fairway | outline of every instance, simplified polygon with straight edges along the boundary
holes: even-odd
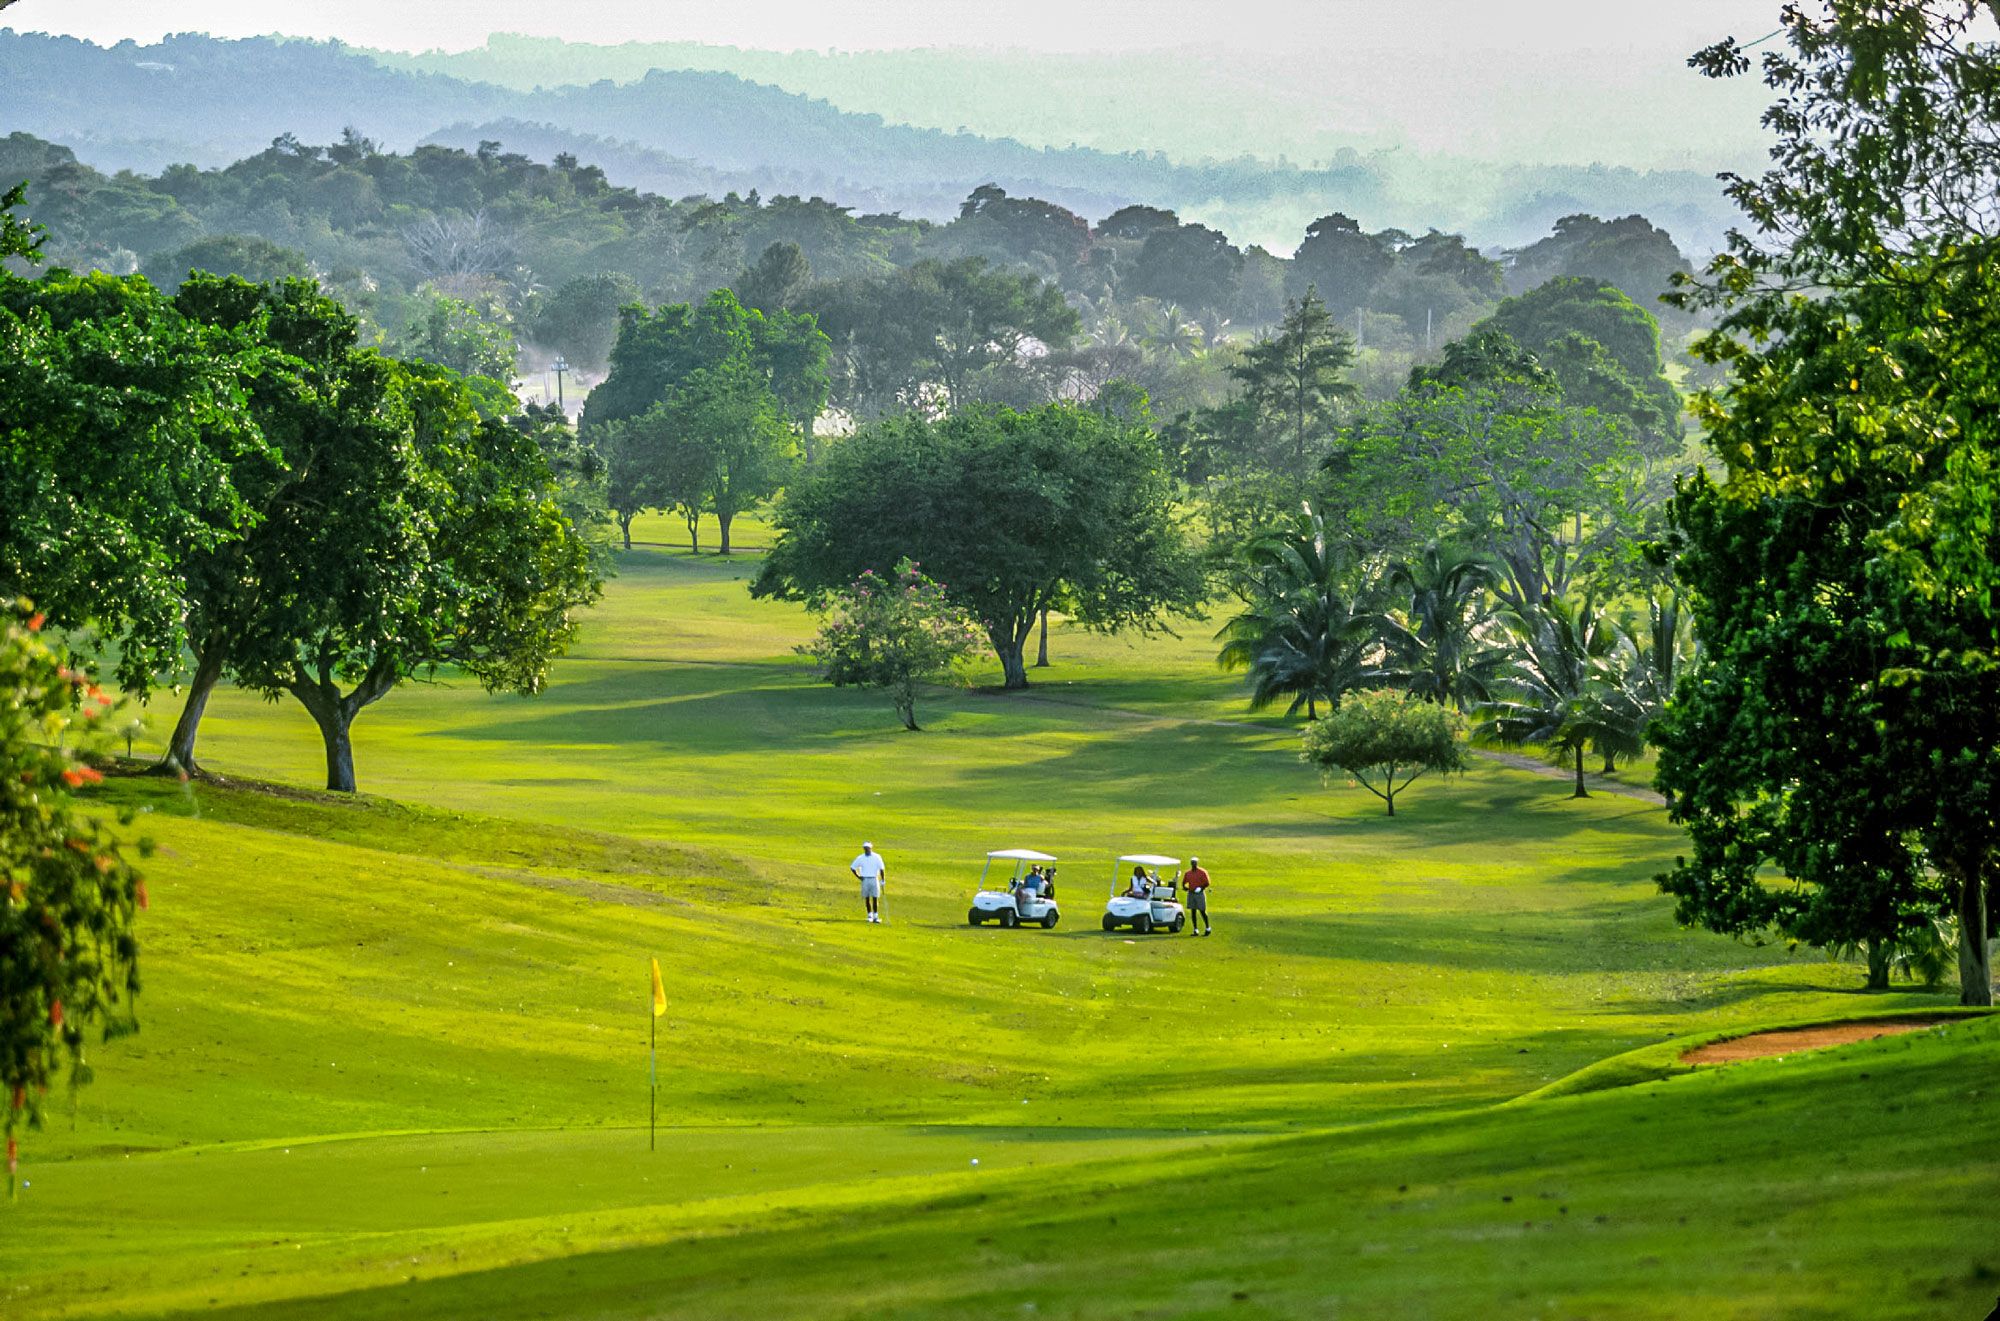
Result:
[[[452,679],[404,686],[355,723],[359,801],[322,795],[319,740],[298,707],[219,691],[202,730],[202,764],[226,783],[121,777],[106,790],[154,835],[141,1035],[94,1050],[97,1080],[23,1145],[23,1188],[0,1242],[3,1316],[728,1316],[1974,1317],[2000,1287],[1989,1200],[2000,1179],[1996,1022],[1964,1021],[1821,1053],[1694,1071],[1675,1062],[1687,1041],[1756,1027],[1949,1007],[1951,992],[1861,995],[1858,966],[1679,929],[1653,881],[1682,844],[1660,808],[1484,761],[1453,781],[1420,780],[1389,819],[1363,790],[1316,780],[1287,721],[1247,714],[1238,681],[1215,670],[1212,620],[1158,638],[1103,637],[1058,623],[1031,692],[938,691],[918,706],[924,733],[902,733],[884,699],[812,683],[800,608],[747,597],[754,556],[725,562],[651,544],[629,552],[545,695],[523,701]],[[1105,934],[1096,923],[1120,852],[1198,854],[1214,875],[1215,938]],[[1057,854],[1063,923],[1051,932],[965,925],[984,851],[1005,846]],[[845,864],[867,838],[888,858],[887,927],[867,926]],[[648,957],[663,967],[658,1151],[647,1151]],[[175,715],[164,695],[149,716],[155,740]]]

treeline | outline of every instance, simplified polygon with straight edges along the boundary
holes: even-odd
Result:
[[[1042,306],[1027,336],[1054,355],[1036,366],[1045,384],[992,382],[993,397],[1019,403],[1031,393],[1141,373],[1165,412],[1216,400],[1233,342],[1276,321],[1285,303],[1312,287],[1358,340],[1360,385],[1371,394],[1391,393],[1405,371],[1488,313],[1500,297],[1566,274],[1607,280],[1648,309],[1687,263],[1667,235],[1641,218],[1567,217],[1545,240],[1495,258],[1448,234],[1365,231],[1347,216],[1325,215],[1306,230],[1294,255],[1283,257],[1155,208],[1130,205],[1094,221],[1054,204],[981,186],[947,224],[853,211],[818,198],[746,195],[669,199],[613,185],[599,168],[566,155],[540,164],[491,141],[470,152],[434,147],[390,154],[352,130],[327,147],[287,138],[222,170],[175,166],[154,177],[100,175],[65,149],[18,132],[0,143],[0,178],[29,180],[28,212],[51,227],[50,261],[70,268],[145,273],[169,289],[192,268],[259,279],[310,275],[360,318],[371,342],[503,377],[559,356],[588,375],[603,372],[621,304],[695,302],[717,287],[733,287],[748,303],[815,313],[842,352],[833,401],[845,410],[874,415],[900,405],[916,354],[894,343],[902,311],[933,280],[970,280],[971,260],[1032,283],[1023,297]],[[443,317],[516,354],[511,367],[448,352],[412,329]]]

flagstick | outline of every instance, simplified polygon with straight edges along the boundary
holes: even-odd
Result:
[[[649,1151],[656,1151],[657,1073],[656,1055],[658,1014],[652,1012],[653,1006],[649,1006]]]

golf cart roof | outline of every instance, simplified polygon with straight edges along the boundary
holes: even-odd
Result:
[[[987,852],[986,856],[990,859],[1000,859],[1034,861],[1057,861],[1056,856],[1029,849],[1004,849]]]
[[[1146,854],[1120,855],[1118,861],[1151,866],[1179,866],[1181,859],[1162,855]]]

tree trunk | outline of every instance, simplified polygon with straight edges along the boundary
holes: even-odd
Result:
[[[1035,664],[1037,668],[1045,668],[1049,667],[1048,638],[1048,612],[1045,608],[1039,612],[1039,635],[1038,658]]]
[[[337,708],[329,719],[322,720],[316,715],[324,745],[327,774],[327,789],[334,792],[355,793],[356,787],[351,742],[351,718]]]
[[[1602,774],[1609,776],[1615,773],[1616,768],[1614,755],[1608,752],[1603,754],[1603,764],[1601,770]]]
[[[623,548],[627,551],[632,550],[631,525],[634,514],[620,514],[618,518],[623,540]]]
[[[1314,697],[1310,695],[1308,697],[1308,721],[1309,723],[1317,719],[1316,704]]]
[[[1866,945],[1867,971],[1866,989],[1872,991],[1885,991],[1889,989],[1890,947],[1887,942],[1879,940],[1869,940]]]
[[[989,626],[987,630],[988,638],[1003,669],[1003,688],[1010,690],[1025,689],[1029,686],[1022,654],[1029,629],[1024,625],[1017,637],[998,626]]]
[[[718,511],[717,514],[719,526],[719,555],[726,557],[731,554],[730,530],[734,515]]]
[[[1384,795],[1386,804],[1386,815],[1392,818],[1395,814],[1394,797],[1396,791],[1392,788],[1387,788]]]
[[[683,515],[689,533],[691,554],[699,555],[698,538],[699,512]]]
[[[204,657],[199,658],[182,711],[171,736],[167,753],[160,766],[161,770],[192,774],[199,769],[195,757],[196,739],[207,701],[222,672],[221,649],[212,647]]]
[[[1994,1002],[1990,954],[1985,875],[1979,863],[1974,861],[1953,868],[1958,872],[1958,894],[1960,1003],[1969,1006],[1990,1006]]]
[[[351,743],[351,724],[359,712],[394,689],[400,676],[393,665],[380,662],[344,697],[328,671],[323,667],[317,682],[301,674],[285,685],[313,717],[322,737],[327,771],[327,790],[352,794],[357,791]]]
[[[1586,798],[1590,796],[1585,785],[1584,773],[1584,750],[1580,744],[1574,749],[1575,783],[1573,798]]]

